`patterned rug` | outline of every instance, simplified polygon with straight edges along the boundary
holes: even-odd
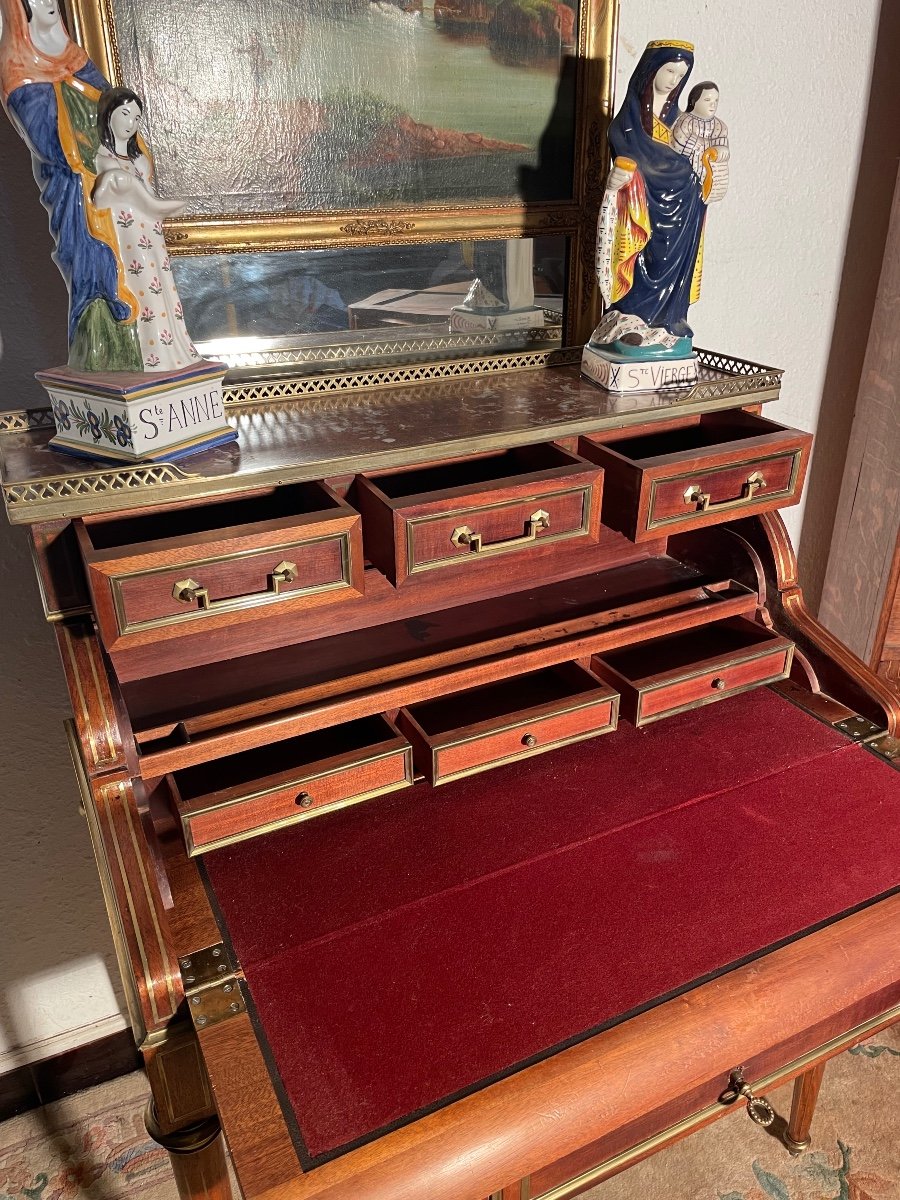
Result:
[[[813,1148],[796,1159],[741,1112],[720,1121],[582,1195],[585,1200],[900,1200],[900,1026],[873,1038],[832,1061],[827,1069],[813,1126]],[[143,1127],[143,1111],[148,1092],[143,1075],[133,1074],[0,1124],[0,1200],[119,1200],[140,1195],[144,1200],[173,1200],[177,1196],[166,1154],[151,1142]],[[790,1104],[790,1085],[768,1095],[778,1113],[787,1116]]]

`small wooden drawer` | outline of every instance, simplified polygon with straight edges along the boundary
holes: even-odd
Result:
[[[614,730],[618,721],[618,694],[575,663],[567,663],[403,708],[398,715],[398,726],[413,745],[416,768],[436,785],[511,761]]]
[[[636,542],[790,505],[800,499],[813,436],[750,413],[738,410],[704,415],[679,428],[602,442],[583,436],[578,449],[587,458],[603,466],[606,476],[602,521]]]
[[[360,515],[321,483],[288,486],[225,501],[112,518],[86,518],[75,522],[101,635],[108,649],[145,644],[187,633],[261,619],[272,613],[358,597],[363,593],[363,560]]]
[[[575,538],[598,540],[602,469],[552,444],[540,444],[449,463],[357,477],[355,500],[362,514],[366,555],[396,586],[417,573],[466,563],[475,564],[495,556],[513,553],[542,555],[555,544]]]
[[[414,782],[412,748],[392,723],[382,716],[372,716],[172,773],[166,777],[180,817],[189,854],[193,856],[271,830],[410,786]]]
[[[784,678],[790,673],[794,643],[745,618],[735,617],[609,652],[592,660],[591,669],[621,693],[621,715],[638,726]]]

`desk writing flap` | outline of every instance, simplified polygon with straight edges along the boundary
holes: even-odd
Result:
[[[900,887],[900,774],[774,693],[763,689],[640,731],[627,725],[601,740],[453,783],[423,798],[421,786],[370,805],[364,821],[341,814],[209,854],[204,864],[223,931],[246,975],[251,1005],[274,1078],[291,1115],[300,1160],[307,1169],[772,949]]]

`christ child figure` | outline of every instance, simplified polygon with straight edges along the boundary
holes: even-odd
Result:
[[[672,130],[672,144],[680,153],[690,158],[695,172],[701,180],[703,199],[707,204],[723,199],[728,187],[730,154],[727,125],[716,115],[719,102],[719,88],[713,81],[705,81],[694,86],[690,91],[686,110],[677,117]]]

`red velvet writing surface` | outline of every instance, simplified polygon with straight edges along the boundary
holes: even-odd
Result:
[[[425,1109],[900,885],[900,775],[772,693],[762,690],[640,730],[625,726],[607,737],[433,790],[422,787],[400,796],[209,855],[206,860],[211,885],[248,984],[276,1069],[310,1156],[323,1155]],[[743,882],[749,878],[767,901],[748,905]]]

